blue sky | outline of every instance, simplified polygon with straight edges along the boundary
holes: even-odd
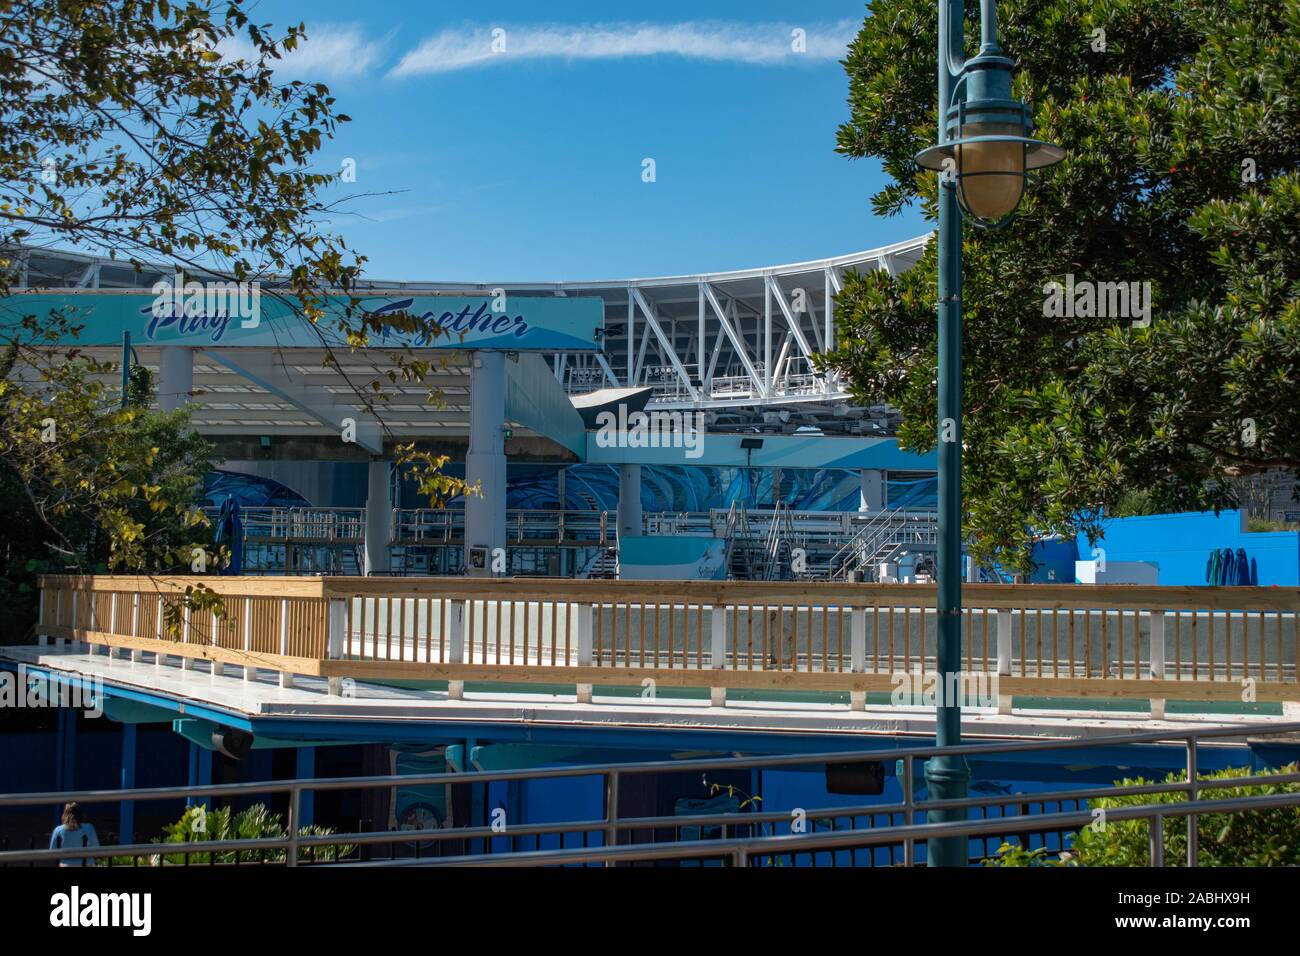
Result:
[[[353,120],[324,151],[323,164],[355,160],[357,182],[336,192],[394,194],[362,197],[335,223],[350,244],[369,257],[372,278],[473,281],[620,278],[752,267],[841,254],[915,236],[928,228],[917,213],[883,221],[873,217],[868,199],[883,181],[875,161],[850,161],[834,153],[835,129],[846,116],[846,78],[838,60],[866,11],[861,2],[731,2],[663,0],[635,7],[561,0],[549,3],[393,0],[364,4],[351,0],[261,0],[253,7],[256,20],[280,25],[304,20],[313,42],[280,69],[281,78],[324,80]],[[792,52],[791,30],[804,30],[806,52]],[[504,53],[492,53],[493,29],[504,30]],[[655,182],[642,181],[645,159],[654,159]]]

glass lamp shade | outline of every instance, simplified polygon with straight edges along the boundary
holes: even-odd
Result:
[[[1024,142],[1012,141],[969,142],[956,148],[957,181],[961,205],[973,216],[984,221],[997,221],[1009,216],[1016,210],[1024,194],[1026,166]],[[974,123],[965,125],[960,132],[962,141],[977,137],[1007,136],[1020,137],[1025,131],[1017,124]]]

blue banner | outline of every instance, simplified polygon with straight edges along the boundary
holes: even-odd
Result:
[[[71,325],[83,327],[79,335],[65,343],[86,346],[120,345],[125,331],[136,345],[179,345],[197,347],[346,347],[344,336],[337,327],[349,301],[347,296],[328,296],[325,317],[314,326],[296,312],[296,300],[230,283],[191,283],[181,286],[162,284],[147,292],[18,293],[5,300],[0,323],[14,323],[23,315],[43,316],[60,309]],[[603,321],[603,301],[598,297],[407,294],[360,297],[358,309],[382,322],[384,316],[406,313],[437,324],[443,333],[432,338],[393,330],[369,334],[369,345],[376,348],[463,349],[554,352],[595,351]],[[354,313],[348,326],[360,327],[362,315]]]

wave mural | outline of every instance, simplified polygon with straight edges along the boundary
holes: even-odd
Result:
[[[858,511],[860,483],[858,472],[844,469],[783,470],[779,490],[774,491],[774,472],[721,467],[651,466],[642,466],[642,508],[648,512],[701,512],[741,504],[750,509],[771,508],[775,500],[792,509],[804,511]],[[618,497],[618,470],[615,465],[572,465],[566,471],[564,508],[568,510],[616,510]],[[555,509],[558,504],[557,472],[515,476],[508,481],[508,507],[512,509]],[[888,482],[888,501],[892,507],[904,506],[918,510],[933,509],[937,504],[937,483],[934,477],[914,480],[892,480]]]

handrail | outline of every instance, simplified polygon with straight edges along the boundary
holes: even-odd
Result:
[[[919,679],[936,670],[935,585],[738,581],[630,581],[537,579],[163,576],[43,577],[38,635],[169,658],[340,679],[473,680],[578,684],[580,700],[593,684],[637,684],[648,678],[666,686],[711,687],[715,703],[725,701],[725,687],[849,692],[853,708],[862,709],[868,692],[920,694]],[[1012,695],[1149,699],[1157,710],[1166,699],[1300,701],[1300,588],[985,584],[965,590],[963,691],[983,705],[1010,711]],[[208,587],[220,597],[216,613],[186,609],[186,588]]]
[[[936,585],[823,582],[687,581],[595,581],[517,578],[480,579],[449,577],[412,578],[324,576],[263,576],[241,577],[161,573],[153,575],[39,575],[38,584],[43,588],[75,588],[97,592],[143,591],[179,595],[188,587],[203,585],[223,594],[267,594],[339,598],[350,594],[383,595],[443,595],[450,599],[510,594],[516,599],[571,596],[575,599],[621,601],[641,595],[647,600],[673,598],[683,602],[790,601],[809,595],[824,603],[848,607],[872,607],[891,602],[929,608],[936,607]],[[1192,586],[1105,584],[1018,584],[986,583],[964,585],[969,606],[1023,610],[1076,608],[1174,611],[1300,612],[1300,587]]]
[[[749,856],[801,854],[836,848],[902,844],[905,865],[913,866],[915,844],[941,835],[996,836],[1009,832],[1068,831],[1094,822],[1093,813],[1083,810],[1010,817],[1004,815],[944,823],[914,823],[916,814],[942,808],[980,809],[1021,803],[1028,797],[1037,802],[1077,801],[1183,792],[1186,801],[1107,808],[1107,822],[1146,818],[1158,836],[1164,817],[1188,818],[1189,865],[1197,866],[1196,821],[1200,815],[1300,806],[1300,791],[1205,800],[1208,791],[1300,783],[1298,772],[1217,779],[1202,778],[1196,770],[1199,743],[1300,734],[1300,722],[1267,726],[1227,726],[1049,741],[998,741],[949,747],[922,746],[813,754],[610,763],[523,770],[451,772],[92,791],[0,794],[0,807],[192,798],[239,798],[254,794],[288,794],[288,832],[282,837],[0,852],[0,865],[74,858],[140,857],[254,850],[285,850],[287,866],[297,866],[302,850],[326,846],[490,839],[502,835],[488,826],[415,831],[339,833],[316,836],[298,833],[303,793],[601,776],[608,796],[605,817],[544,824],[511,824],[507,835],[604,833],[605,845],[580,849],[514,852],[401,861],[381,861],[385,864],[463,865],[604,862],[633,858],[692,859],[725,856],[740,864]],[[808,820],[845,816],[904,817],[904,824],[860,830],[799,833],[621,845],[618,837],[627,831],[707,825],[748,826],[789,817],[780,811],[682,816],[621,817],[616,797],[621,779],[652,773],[781,768],[883,761],[901,764],[902,803],[817,808],[805,812]],[[980,795],[957,801],[917,800],[914,782],[918,762],[933,756],[970,756],[1136,746],[1144,744],[1182,744],[1186,759],[1182,782],[1074,788],[1050,793]],[[1163,846],[1152,840],[1152,865],[1163,865]]]

